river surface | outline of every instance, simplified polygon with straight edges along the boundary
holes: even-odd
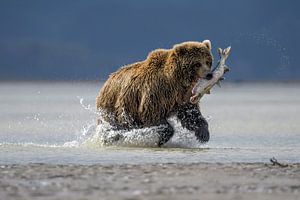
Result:
[[[95,111],[95,98],[102,84],[98,83],[42,82],[0,82],[0,164],[18,164],[37,163],[60,164],[132,164],[155,163],[189,163],[210,162],[214,163],[241,162],[251,163],[256,162],[269,162],[270,158],[274,157],[283,162],[300,163],[300,83],[228,83],[219,88],[214,88],[211,94],[203,97],[200,104],[203,115],[208,119],[210,128],[211,140],[205,144],[198,143],[192,133],[182,128],[175,118],[171,118],[170,121],[176,129],[175,136],[162,148],[151,148],[151,136],[155,134],[155,130],[146,129],[142,130],[134,130],[124,134],[130,135],[131,139],[139,138],[132,143],[128,142],[104,148],[99,140],[99,132],[95,126],[97,115]],[[141,139],[146,133],[147,137]]]

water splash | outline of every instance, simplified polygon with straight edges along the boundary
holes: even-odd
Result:
[[[124,147],[158,147],[159,137],[158,130],[164,127],[160,126],[156,126],[145,128],[135,129],[129,130],[117,130],[104,120],[103,121],[101,113],[94,108],[91,107],[91,105],[84,102],[84,98],[77,96],[80,104],[83,109],[88,111],[94,119],[87,122],[83,125],[77,139],[63,144],[63,147],[79,147],[96,148],[100,148],[109,146]],[[163,147],[175,147],[192,148],[196,148],[203,147],[203,144],[199,143],[193,133],[181,127],[181,126],[176,117],[173,117],[168,120],[170,124],[174,127],[175,131],[174,136]],[[102,124],[96,125],[96,119],[100,119],[101,123]],[[211,117],[208,117],[208,120],[211,120]]]
[[[80,146],[97,148],[105,146],[115,146],[138,147],[152,147],[157,146],[159,136],[158,138],[157,129],[160,127],[155,127],[139,129],[134,129],[129,131],[123,130],[116,130],[109,124],[104,121],[106,120],[99,120],[102,122],[100,125],[96,125],[95,121],[89,122],[82,127],[81,133],[77,139],[73,141],[65,143],[64,146],[69,147]],[[90,104],[84,104],[84,98],[77,96],[77,97],[82,108],[90,112],[92,116],[96,119],[101,119],[102,117],[101,113],[95,109],[92,108]]]
[[[79,99],[79,102],[81,106],[84,110],[88,111],[92,114],[97,115],[95,116],[100,116],[101,112],[100,114],[96,109],[97,108],[92,108],[90,104],[85,104],[84,102],[84,98],[79,96],[76,97]]]
[[[236,39],[233,41],[238,43],[245,39],[251,40],[255,42],[257,44],[264,44],[267,46],[274,48],[278,53],[280,55],[279,60],[280,63],[279,68],[277,73],[280,74],[284,73],[288,73],[288,69],[290,65],[290,57],[287,53],[287,48],[278,40],[266,33],[268,31],[264,30],[262,31],[264,32],[244,33],[240,33]]]
[[[75,142],[67,144],[71,146],[75,144],[76,145],[92,148],[98,148],[110,146],[125,147],[158,147],[159,137],[158,131],[164,126],[156,126],[145,128],[128,130],[116,130],[109,124],[105,122],[92,128],[95,132],[87,137],[79,144]],[[174,127],[175,131],[174,136],[162,147],[170,147],[191,148],[202,148],[206,146],[198,142],[195,137],[193,133],[183,128],[175,117],[173,117],[168,120],[170,124]],[[91,131],[91,128],[88,130]]]
[[[96,131],[94,135],[83,142],[82,146],[91,147],[116,146],[123,147],[157,147],[158,139],[159,141],[159,136],[157,132],[158,127],[145,128],[141,129],[133,129],[129,131],[121,130],[115,130],[109,125],[105,124],[101,124],[96,127]]]

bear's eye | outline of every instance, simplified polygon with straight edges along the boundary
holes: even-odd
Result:
[[[211,64],[208,60],[206,63],[207,66],[210,66]]]
[[[202,64],[200,63],[196,63],[191,66],[194,68],[198,68],[202,67]]]

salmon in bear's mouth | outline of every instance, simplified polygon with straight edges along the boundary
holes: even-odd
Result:
[[[192,104],[196,104],[204,94],[208,94],[210,93],[210,89],[216,84],[218,84],[219,85],[221,80],[224,80],[224,76],[223,78],[224,73],[228,72],[229,70],[225,63],[226,59],[227,59],[231,49],[230,45],[229,47],[228,47],[224,49],[219,48],[218,50],[219,56],[220,54],[220,59],[217,65],[212,71],[210,75],[211,76],[207,76],[204,78],[199,78],[196,84],[193,85],[193,88],[191,92],[192,96],[190,97],[190,101]]]

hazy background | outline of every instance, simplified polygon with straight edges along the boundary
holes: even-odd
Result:
[[[228,0],[224,1],[220,0],[175,0],[169,1],[157,0],[147,1],[137,0],[119,1],[111,0],[107,1],[85,0],[0,0],[0,80],[105,80],[109,74],[123,65],[145,59],[148,52],[157,48],[171,48],[174,44],[190,40],[201,41],[205,39],[211,39],[215,56],[217,47],[232,46],[232,53],[228,63],[233,70],[226,77],[231,81],[242,80],[300,80],[299,52],[300,40],[300,1],[294,0],[277,1],[273,0]]]

